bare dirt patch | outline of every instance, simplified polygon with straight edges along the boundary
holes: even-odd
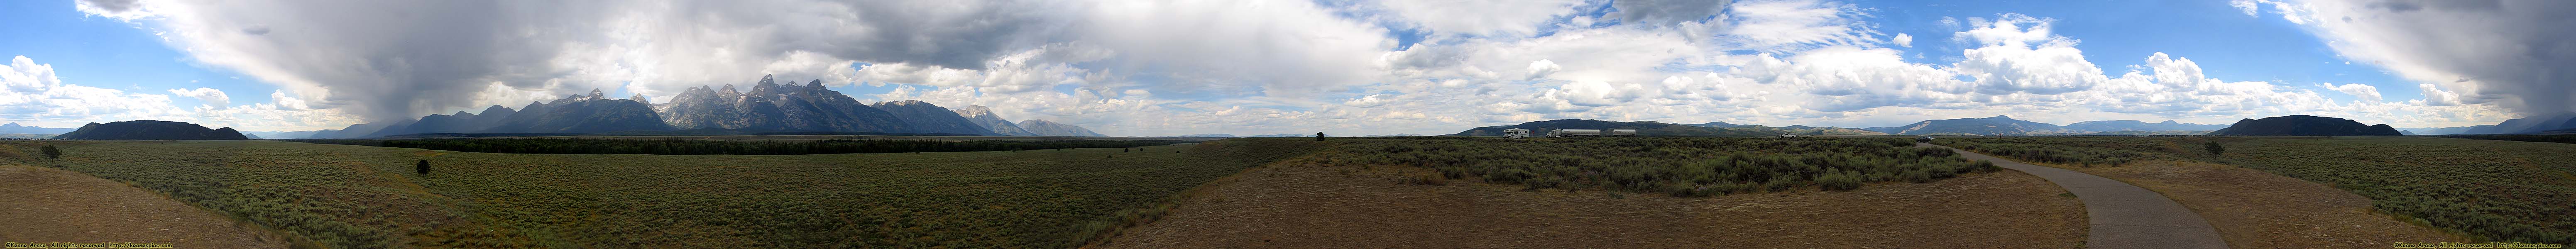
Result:
[[[2432,229],[2397,221],[2385,215],[2373,213],[2370,199],[2325,185],[2234,166],[2202,163],[2157,161],[2134,163],[2119,167],[2098,167],[2086,168],[2051,165],[2118,180],[2158,192],[2188,207],[2215,226],[2233,248],[2385,248],[2393,243],[2469,242]]]
[[[1131,229],[1097,246],[1112,248],[1913,248],[1935,245],[1982,248],[2072,248],[2081,246],[2086,233],[2085,215],[2077,199],[2058,195],[2065,191],[2035,176],[2011,171],[1967,175],[1929,183],[1881,183],[1848,192],[1806,190],[1696,198],[1629,193],[1614,197],[1607,192],[1524,191],[1522,186],[1479,183],[1463,179],[1440,185],[1408,184],[1407,174],[1426,171],[1407,167],[1359,167],[1280,164],[1247,172],[1207,187],[1159,220]]]
[[[0,190],[0,241],[23,243],[166,243],[178,248],[283,248],[287,245],[278,237],[254,228],[246,227],[216,214],[137,188],[113,181],[70,171],[21,165],[0,165]]]

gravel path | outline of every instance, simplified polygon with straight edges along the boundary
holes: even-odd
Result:
[[[1952,148],[1967,159],[1990,161],[1999,166],[2041,177],[2073,193],[2083,203],[2089,217],[2090,233],[2086,241],[2086,248],[2099,249],[2156,248],[2163,249],[2204,248],[2213,249],[2229,248],[2219,233],[2205,220],[2187,208],[2155,192],[2115,180],[2070,170],[2022,163]],[[1918,142],[1921,147],[1946,147]]]

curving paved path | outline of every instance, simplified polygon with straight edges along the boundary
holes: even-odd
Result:
[[[2209,223],[2185,207],[2157,193],[2118,181],[2071,170],[2027,164],[1953,148],[1964,157],[1971,160],[1986,160],[2004,168],[2023,172],[2041,177],[2075,194],[2084,205],[2089,218],[2090,229],[2085,248],[2096,249],[2121,249],[2136,248],[2179,249],[2192,248],[2227,249],[2227,244]],[[1947,147],[1918,142],[1918,147]]]

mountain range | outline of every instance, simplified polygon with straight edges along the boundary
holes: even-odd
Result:
[[[76,128],[50,128],[30,126],[23,126],[13,122],[14,123],[0,124],[0,134],[62,134],[76,130]]]
[[[2051,135],[2083,133],[2084,131],[2066,128],[2057,125],[2019,120],[2001,115],[1995,117],[1927,120],[1900,127],[1882,127],[1864,128],[1867,130],[1902,135],[1963,135],[2008,136]]]
[[[662,121],[678,129],[714,129],[760,131],[886,132],[891,133],[915,133],[920,132],[893,113],[861,103],[845,94],[826,89],[816,80],[802,86],[779,85],[772,77],[765,76],[752,85],[752,92],[740,92],[731,84],[716,88],[703,86],[690,88],[675,96],[671,102],[662,105],[656,110],[663,113]]]
[[[248,139],[244,134],[229,127],[214,129],[191,123],[153,120],[134,120],[105,123],[89,123],[75,130],[52,137],[52,139],[67,140],[237,140]]]
[[[1690,126],[1718,128],[1749,129],[1763,131],[1777,131],[1772,133],[1792,132],[1800,134],[1817,135],[1886,135],[1886,133],[1853,128],[1833,127],[1822,127],[1799,125],[1795,125],[1779,127],[1773,127],[1758,125],[1736,124],[1721,122],[1709,122],[1697,124],[1684,124]]]
[[[1082,127],[1043,120],[1032,119],[1020,121],[1017,125],[1033,135],[1042,136],[1075,136],[1096,137],[1105,136]]]
[[[1502,136],[1503,130],[1516,128],[1531,130],[1532,134],[1546,134],[1551,131],[1562,129],[1636,129],[1641,136],[1724,136],[1741,137],[1778,135],[1780,133],[1753,129],[1708,127],[1663,123],[1651,121],[1620,122],[1583,119],[1559,119],[1553,120],[1528,122],[1515,125],[1479,127],[1456,133],[1449,136]]]
[[[1000,135],[991,129],[970,120],[957,113],[945,108],[925,102],[912,100],[881,102],[868,106],[884,110],[891,113],[898,119],[918,133],[942,133],[992,135]]]
[[[1009,136],[1035,136],[1036,134],[1030,132],[1013,123],[999,117],[993,113],[988,107],[977,105],[970,105],[956,110],[957,114],[971,122],[989,129],[992,133]]]
[[[969,106],[958,112],[926,102],[909,100],[867,104],[821,85],[819,79],[802,85],[778,84],[772,76],[764,76],[746,92],[738,91],[734,85],[692,87],[679,93],[668,103],[652,104],[640,94],[624,99],[607,98],[599,89],[547,102],[534,102],[517,109],[494,105],[478,113],[433,114],[416,119],[356,124],[341,129],[269,133],[268,138],[369,138],[413,134],[446,133],[509,133],[588,134],[616,132],[622,134],[685,133],[696,134],[747,134],[773,132],[878,133],[1046,136],[1105,136],[1082,127],[1039,120],[1028,120],[1016,123],[1005,121],[983,106]]]
[[[1842,127],[1795,125],[1774,127],[1762,125],[1713,122],[1690,124],[1671,124],[1649,121],[1623,122],[1574,119],[1567,119],[1531,122],[1514,125],[1480,127],[1450,135],[1461,136],[1499,136],[1503,129],[1519,128],[1528,129],[1541,134],[1553,129],[1639,129],[1641,134],[1648,136],[1767,136],[1790,132],[1808,135],[1947,135],[2006,136],[2064,135],[2196,135],[2227,127],[2223,125],[2180,123],[2172,120],[2156,123],[2128,120],[2085,121],[2066,126],[2020,120],[2001,115],[1995,117],[1927,120],[1896,127],[1846,128]]]
[[[2228,125],[2180,123],[2173,120],[2168,120],[2157,123],[2150,123],[2134,120],[2103,120],[2101,121],[2087,121],[2074,123],[2064,126],[2064,128],[2081,131],[2104,132],[2133,131],[2212,131],[2228,127]]]

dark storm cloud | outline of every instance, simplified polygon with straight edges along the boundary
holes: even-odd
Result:
[[[723,71],[720,75],[747,80],[764,64],[783,61],[792,53],[821,53],[837,59],[979,69],[996,54],[1048,40],[1061,18],[1034,14],[1055,6],[1039,2],[999,1],[892,0],[880,1],[682,1],[678,2],[461,0],[457,1],[292,1],[150,2],[183,6],[146,7],[126,0],[83,0],[92,14],[117,17],[143,12],[149,17],[128,20],[155,25],[198,59],[237,70],[316,96],[322,106],[339,107],[372,120],[409,118],[446,109],[484,105],[482,94],[497,84],[520,91],[582,92],[592,88],[613,88],[635,79],[597,76],[603,74],[695,74],[676,70]],[[703,65],[749,65],[750,71],[737,68],[669,69]],[[726,84],[699,76],[687,84]],[[633,65],[646,62],[664,64],[662,68]]]
[[[1620,18],[1623,22],[1659,26],[1663,26],[1683,22],[1699,21],[1710,18],[1721,13],[1731,1],[1727,0],[1617,0],[1611,4],[1618,11],[1610,15]]]
[[[2526,114],[2544,114],[2566,112],[2576,107],[2576,81],[2576,31],[2566,27],[2576,26],[2576,18],[2569,18],[2568,13],[2576,13],[2576,1],[2424,1],[2373,1],[2360,3],[2331,1],[2309,2],[2316,12],[2309,22],[2319,27],[2320,35],[2336,41],[2333,46],[2345,55],[2384,66],[2416,80],[2431,82],[2450,82],[2445,86],[2474,88],[2462,100],[2471,103],[2493,103]]]

